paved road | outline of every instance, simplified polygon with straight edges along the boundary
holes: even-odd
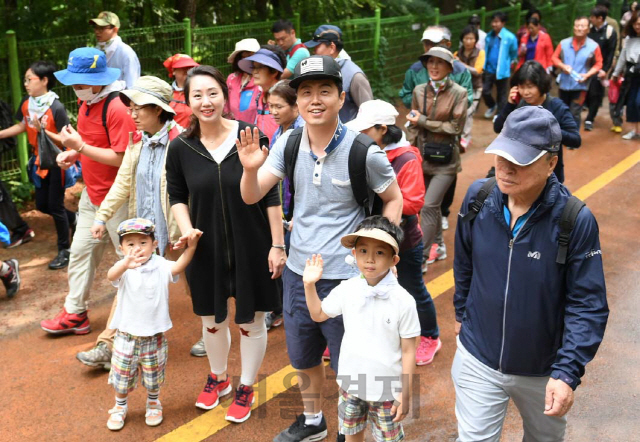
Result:
[[[267,355],[260,373],[267,378],[266,396],[269,400],[254,411],[253,417],[243,424],[224,426],[222,408],[205,413],[193,407],[195,400],[206,379],[207,360],[188,356],[189,347],[199,338],[200,322],[191,312],[189,299],[181,286],[171,289],[171,311],[174,327],[168,334],[170,353],[166,385],[161,394],[165,417],[163,424],[155,429],[144,425],[144,390],[139,390],[131,395],[126,426],[120,433],[113,433],[106,429],[107,410],[113,406],[113,390],[107,384],[106,372],[90,369],[74,359],[76,352],[89,348],[106,322],[113,290],[101,280],[94,291],[95,302],[90,313],[94,332],[85,336],[50,337],[39,329],[38,322],[56,310],[64,298],[64,275],[46,270],[47,258],[29,256],[29,244],[15,251],[24,265],[25,289],[10,303],[0,297],[0,397],[4,398],[0,413],[0,441],[50,440],[81,441],[150,441],[155,440],[270,441],[277,432],[289,425],[302,406],[296,386],[287,390],[273,378],[285,374],[288,363],[283,328],[270,331]],[[640,428],[637,418],[640,401],[640,327],[637,319],[640,315],[639,289],[640,284],[638,234],[640,230],[640,165],[636,164],[585,200],[599,221],[611,313],[606,339],[576,393],[576,403],[569,415],[568,441],[604,441],[627,442],[639,440]],[[447,289],[452,260],[455,217],[450,217],[451,228],[445,236],[450,258],[432,266],[425,279],[439,296],[435,299],[444,347],[431,365],[416,369],[420,380],[412,416],[404,422],[408,441],[454,441],[456,433],[453,390],[449,372],[455,348],[453,326],[452,289]],[[596,131],[584,134],[583,149],[565,152],[567,186],[575,192],[638,150],[640,143],[623,141],[607,132],[608,118],[596,121]],[[464,157],[454,208],[459,206],[466,189],[473,180],[484,176],[492,161],[491,157],[483,154],[483,148],[494,136],[487,122],[476,119],[473,147]],[[329,441],[336,440],[336,384],[330,380],[325,387],[326,404],[324,408],[330,431]],[[511,406],[503,441],[518,441],[522,438],[520,418]],[[233,326],[233,342],[228,372],[237,376],[240,368],[237,327]],[[33,218],[40,233],[36,241],[52,240],[54,226],[47,220]],[[114,255],[109,252],[101,269],[103,277]],[[271,399],[272,392],[282,392]]]

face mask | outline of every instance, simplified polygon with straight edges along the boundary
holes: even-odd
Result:
[[[86,89],[74,89],[74,91],[76,95],[80,100],[85,101],[90,101],[95,98],[97,97],[98,93],[93,93],[92,88],[90,87]]]

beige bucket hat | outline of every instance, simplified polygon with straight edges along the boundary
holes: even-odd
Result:
[[[169,105],[172,99],[173,91],[171,86],[165,81],[153,76],[143,76],[134,82],[134,86],[129,89],[124,90],[120,92],[121,98],[127,106],[130,101],[139,106],[154,104],[171,113],[175,115],[175,111]]]

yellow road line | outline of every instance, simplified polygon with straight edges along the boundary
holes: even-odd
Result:
[[[230,424],[225,418],[226,410],[231,402],[228,400],[212,410],[207,412],[156,440],[156,442],[164,442],[201,441],[213,435]],[[261,380],[255,388],[255,402],[252,409],[254,409],[270,400],[298,383],[295,375],[295,371],[290,364],[282,369]],[[578,198],[585,200],[640,162],[640,150],[638,150],[573,193]],[[454,287],[453,270],[450,270],[426,284],[429,292],[434,299]]]

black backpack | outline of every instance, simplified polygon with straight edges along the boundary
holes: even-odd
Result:
[[[369,147],[376,142],[365,134],[358,134],[353,143],[349,155],[348,163],[349,175],[353,194],[358,204],[364,208],[366,217],[382,214],[382,200],[375,194],[372,206],[370,210],[370,203],[369,190],[366,180],[366,158]],[[301,127],[293,130],[287,141],[284,152],[284,156],[286,175],[289,179],[289,188],[291,196],[291,200],[288,213],[285,214],[285,218],[290,221],[293,216],[295,188],[294,190],[294,173],[300,145],[303,128]]]
[[[556,263],[565,265],[567,256],[570,237],[580,211],[586,204],[575,196],[571,196],[568,200],[564,208],[559,221],[560,232],[558,240],[559,247],[556,259]],[[480,189],[477,194],[475,201],[471,204],[467,213],[462,219],[463,222],[472,222],[481,210],[487,197],[491,194],[496,184],[496,178],[492,177],[485,182]]]

